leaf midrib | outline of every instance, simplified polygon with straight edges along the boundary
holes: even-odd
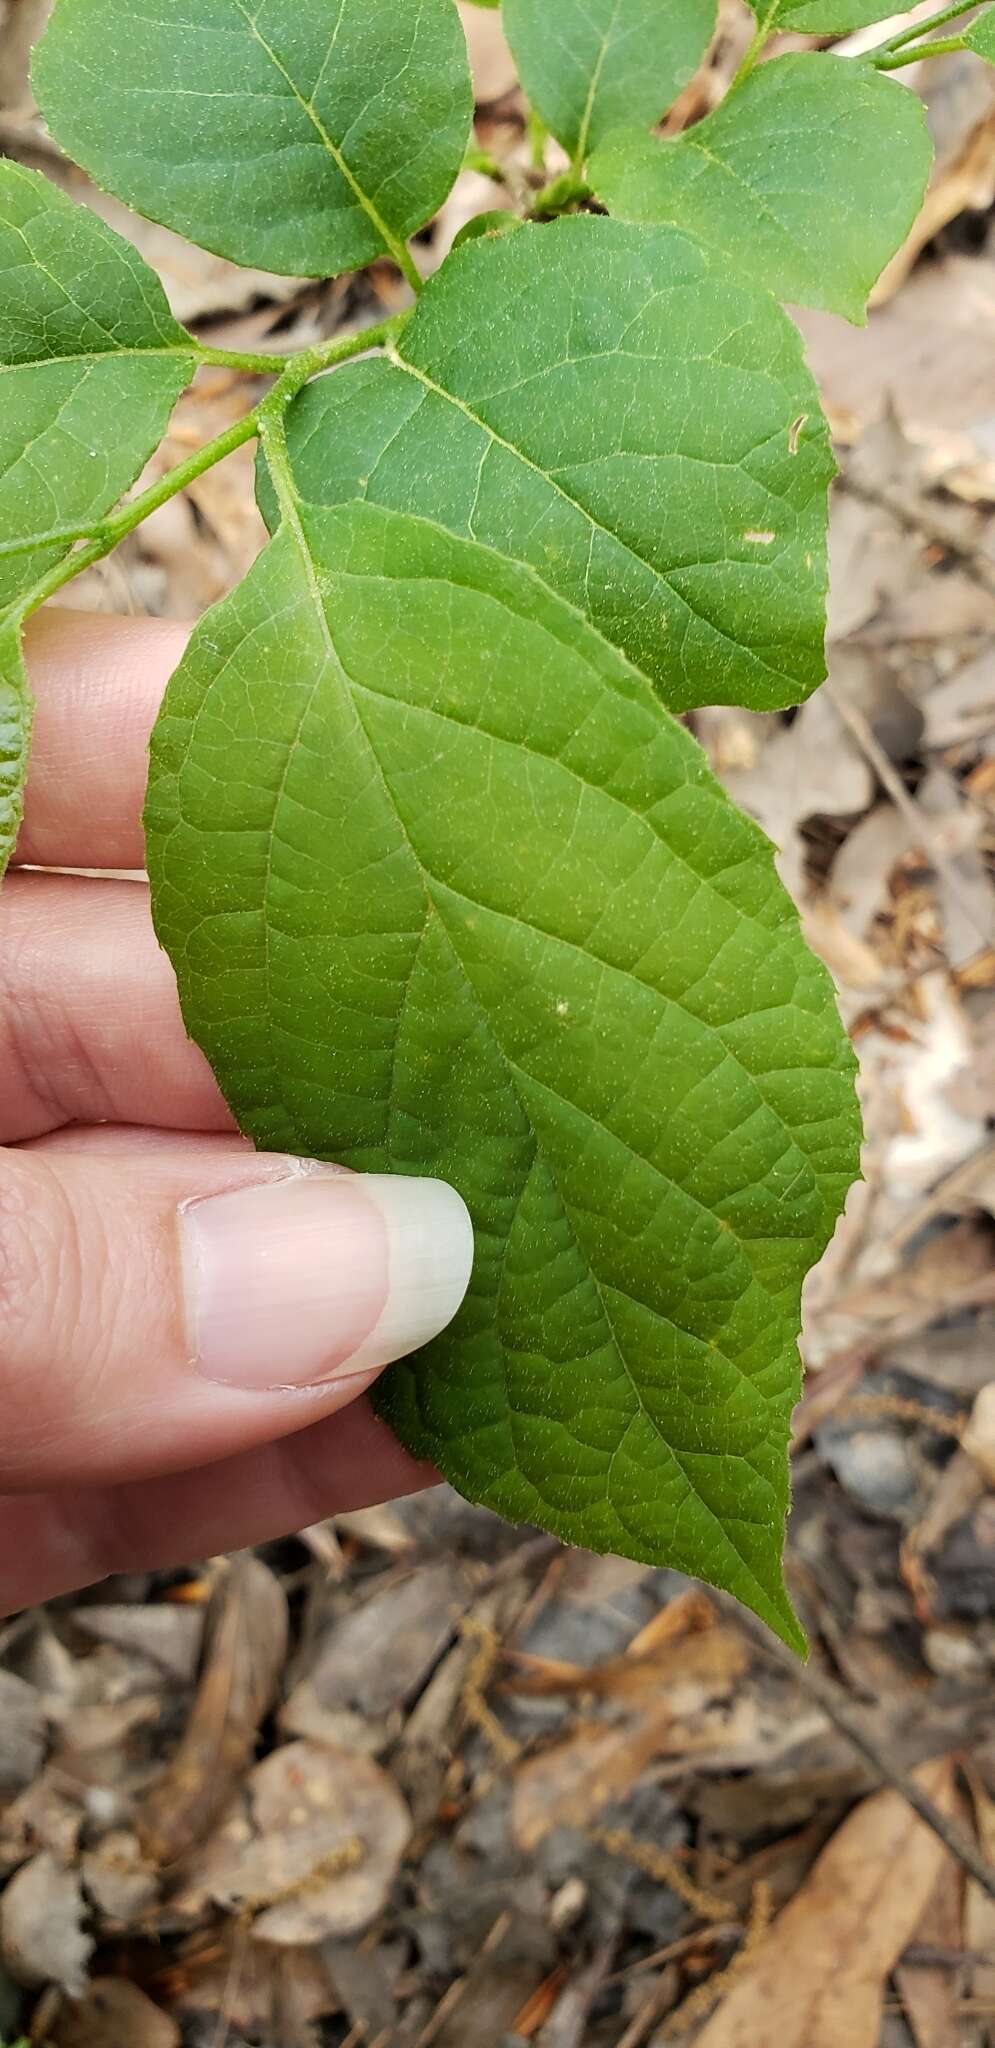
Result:
[[[112,344],[108,347],[80,350],[70,353],[19,359],[15,362],[6,362],[0,359],[0,379],[21,370],[34,370],[81,364],[93,365],[102,361],[137,360],[190,360],[191,372],[198,367],[199,353],[194,344],[165,344],[147,348],[137,347],[118,348]]]
[[[611,17],[602,37],[595,65],[593,69],[582,117],[574,160],[579,168],[587,157],[590,127],[597,94],[607,54],[618,18],[620,0],[613,0]]]
[[[406,251],[402,242],[389,228],[372,199],[356,177],[344,153],[335,142],[311,101],[305,97],[273,48],[266,40],[243,0],[233,0],[234,5],[252,34],[290,90],[296,102],[311,123],[323,146],[386,248],[404,271],[406,267]]]
[[[776,1603],[754,1573],[752,1567],[690,1477],[682,1461],[648,1408],[620,1341],[606,1301],[601,1282],[582,1249],[572,1211],[546,1153],[541,1151],[531,1116],[513,1076],[513,1067],[496,1038],[490,1017],[481,1002],[426,881],[426,870],[410,836],[376,749],[359,712],[353,681],[348,677],[334,643],[317,576],[314,559],[298,512],[285,508],[285,522],[299,556],[313,605],[316,609],[332,675],[338,675],[351,704],[373,768],[409,852],[425,898],[426,924],[433,916],[456,965],[473,1007],[504,1068],[510,1072],[511,1083],[531,1133],[536,1157],[542,1159],[571,1232],[578,1257],[595,1290],[607,1334],[636,1403],[651,1430],[681,1472],[690,1494],[719,1531],[722,1541],[732,1551],[760,1599],[762,1607],[776,1611]],[[309,692],[301,726],[325,676],[317,678]],[[619,1520],[616,1509],[605,1493],[605,1502]],[[506,1407],[511,1414],[511,1403],[505,1388]],[[287,749],[287,763],[292,757],[292,748]],[[764,1298],[771,1300],[758,1280]],[[265,955],[268,974],[268,942]],[[757,1388],[757,1399],[765,1398]]]

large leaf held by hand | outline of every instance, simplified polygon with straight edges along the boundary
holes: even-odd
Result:
[[[648,128],[660,118],[698,69],[716,27],[716,0],[556,0],[503,0],[503,19],[524,91],[551,131],[580,162],[614,126],[643,122]]]
[[[367,361],[312,385],[294,405],[288,426],[302,495],[328,505],[356,496],[419,514],[530,563],[653,678],[671,708],[733,700],[765,710],[803,698],[823,677],[826,488],[832,469],[825,424],[795,329],[767,295],[728,280],[728,264],[676,230],[645,230],[595,218],[576,218],[461,247],[427,288],[394,356]]]
[[[848,1051],[825,972],[806,949],[765,839],[726,799],[696,746],[627,663],[530,572],[424,522],[357,504],[285,524],[243,585],[203,621],[168,692],[154,741],[147,830],[157,929],[177,968],[187,1025],[209,1057],[240,1123],[261,1145],[451,1179],[471,1206],[478,1253],[470,1294],[453,1327],[424,1353],[390,1371],[382,1399],[401,1436],[473,1498],[591,1546],[667,1562],[727,1587],[797,1643],[780,1569],[801,1276],[821,1251],[856,1163],[857,1124]]]
[[[19,627],[12,622],[0,625],[0,880],[4,873],[14,848],[21,819],[31,721],[31,700],[21,649]]]
[[[435,212],[459,171],[472,119],[472,97],[464,37],[452,0],[203,0],[57,0],[55,16],[34,58],[34,84],[46,118],[59,143],[104,186],[137,210],[243,265],[324,277],[364,264],[401,244]]]
[[[677,138],[661,142],[632,132],[612,136],[591,162],[591,178],[598,194],[613,213],[636,222],[676,222],[722,253],[728,268],[786,300],[834,311],[862,323],[870,289],[907,234],[922,202],[932,150],[921,100],[897,82],[865,66],[812,54],[796,54],[760,66],[708,117]]]
[[[67,552],[69,541],[45,538],[102,517],[134,480],[164,432],[173,405],[195,371],[196,344],[172,318],[160,283],[129,244],[38,174],[6,161],[0,164],[0,608]]]

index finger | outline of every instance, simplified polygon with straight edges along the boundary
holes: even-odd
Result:
[[[14,859],[20,864],[133,870],[145,864],[141,817],[146,782],[148,740],[169,677],[184,652],[191,628],[180,622],[156,619],[133,619],[53,608],[35,615],[25,633],[25,656],[36,705],[24,817]]]

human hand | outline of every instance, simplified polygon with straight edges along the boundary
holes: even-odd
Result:
[[[0,902],[0,1219],[0,1613],[127,1568],[161,1566],[256,1542],[432,1482],[434,1473],[405,1454],[362,1397],[381,1368],[445,1328],[464,1296],[473,1255],[470,1221],[459,1195],[439,1181],[355,1175],[280,1156],[256,1154],[238,1135],[204,1058],[184,1034],[171,967],[155,941],[144,882],[22,871],[29,866],[136,870],[144,860],[140,825],[148,736],[167,679],[186,643],[183,626],[50,611],[31,622],[26,651],[38,705],[24,824]]]

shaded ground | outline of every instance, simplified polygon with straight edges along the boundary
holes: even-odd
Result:
[[[0,1626],[0,2034],[73,2048],[430,2048],[657,2048],[674,2038],[725,2048],[980,2048],[995,2040],[995,1899],[983,1869],[995,1856],[995,489],[995,74],[949,68],[930,99],[940,158],[925,225],[864,334],[807,314],[803,324],[838,439],[829,684],[795,716],[702,713],[696,730],[732,793],[766,825],[862,1057],[867,1175],[808,1294],[788,1573],[814,1648],[805,1674],[737,1614],[672,1574],[590,1557],[466,1507],[447,1491],[329,1523],[258,1555],[171,1576],[136,1577]],[[164,510],[69,597],[97,608],[195,614],[243,573],[261,539],[244,451]],[[181,315],[227,346],[298,345],[399,305],[388,269],[320,288],[246,275],[154,229],[140,231]],[[35,0],[0,0],[0,147],[84,189],[40,134],[25,91],[23,52],[45,9]],[[494,17],[477,15],[483,140],[527,161]],[[217,432],[250,401],[243,379],[213,371],[179,405],[163,465]],[[494,187],[467,173],[423,252],[428,266]],[[731,0],[714,76],[698,81],[683,114],[705,105],[743,30]]]

